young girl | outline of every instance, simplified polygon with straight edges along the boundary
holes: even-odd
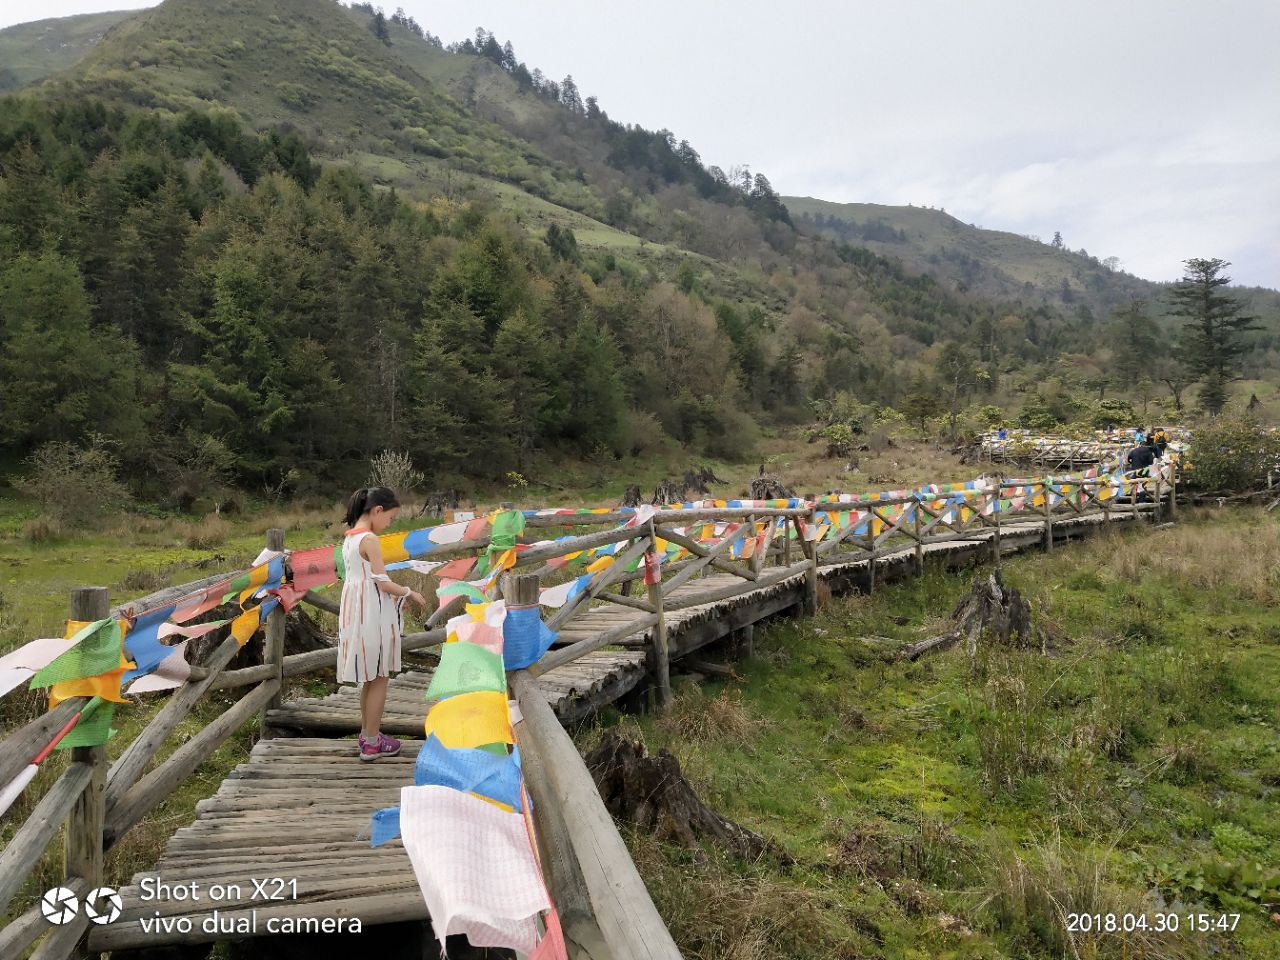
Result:
[[[349,500],[345,521],[349,528],[342,548],[345,571],[340,604],[337,680],[361,684],[361,732],[358,739],[360,760],[366,761],[399,753],[401,742],[380,732],[390,673],[401,669],[401,638],[403,631],[403,603],[407,598],[425,610],[428,604],[420,593],[393,582],[386,572],[378,537],[394,520],[400,506],[394,492],[385,486],[357,490]]]

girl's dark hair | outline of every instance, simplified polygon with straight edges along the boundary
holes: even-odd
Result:
[[[361,516],[377,506],[388,509],[401,506],[394,491],[387,487],[380,486],[363,488],[354,492],[348,502],[345,518],[345,522],[348,527],[354,526]]]

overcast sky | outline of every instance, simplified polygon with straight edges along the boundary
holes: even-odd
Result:
[[[1165,0],[1080,0],[1053,3],[1022,0],[789,0],[655,0],[627,6],[577,0],[402,0],[405,10],[448,43],[471,35],[480,24],[513,43],[519,58],[557,80],[568,74],[615,119],[668,130],[692,143],[708,164],[749,166],[768,175],[778,192],[833,200],[940,206],[968,223],[1049,238],[1059,229],[1069,247],[1120,258],[1124,269],[1155,280],[1176,279],[1186,258],[1200,256],[1230,259],[1236,281],[1280,288],[1280,56],[1280,4],[1267,0],[1221,0],[1211,5]],[[0,0],[0,26],[33,18],[145,5],[95,0]]]

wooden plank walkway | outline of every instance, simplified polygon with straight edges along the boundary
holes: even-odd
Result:
[[[413,782],[413,766],[423,740],[404,740],[401,755],[365,764],[357,759],[352,739],[283,738],[261,741],[253,747],[249,761],[236,767],[213,797],[197,804],[197,821],[176,831],[154,869],[135,874],[129,885],[119,890],[125,908],[116,923],[92,928],[90,950],[99,951],[272,935],[271,927],[309,917],[341,919],[359,917],[363,925],[429,918],[408,857],[399,838],[373,849],[369,844],[370,814],[379,808],[399,805],[400,788]],[[199,898],[141,900],[146,877],[173,885],[198,883]],[[155,929],[157,916],[173,921],[184,917],[192,923],[189,932]],[[281,890],[273,883],[257,891],[252,881],[278,877],[297,884]],[[214,898],[216,882],[240,894]],[[264,900],[263,892],[288,899]]]
[[[385,731],[405,736],[401,756],[360,763],[352,736],[359,727],[359,700],[351,686],[325,697],[293,700],[267,713],[270,725],[300,734],[260,741],[211,798],[197,804],[197,820],[174,833],[155,869],[138,874],[121,892],[125,912],[117,922],[90,930],[89,948],[93,951],[272,935],[271,927],[303,917],[360,918],[364,925],[428,918],[403,845],[397,839],[375,849],[368,844],[370,816],[378,808],[398,805],[400,788],[411,783],[429,702],[424,698],[431,672],[418,669],[400,674],[389,684]],[[671,659],[676,660],[734,631],[803,602],[805,573],[798,563],[794,573],[764,587],[753,587],[727,572],[708,575],[685,584],[672,594],[672,604],[741,585],[748,589],[729,597],[666,612]],[[573,722],[635,689],[646,677],[646,652],[628,648],[599,650],[542,676],[548,700],[563,722]],[[240,884],[240,899],[219,901],[142,901],[140,883],[150,876],[173,882]],[[563,642],[579,641],[644,616],[640,611],[609,604],[573,619],[559,635]],[[990,531],[982,529],[960,540],[925,544],[925,555],[989,554]],[[1012,553],[1033,548],[1042,541],[1043,525],[1033,521],[1002,526],[1003,551]],[[911,544],[884,552],[876,561],[877,580],[908,576],[915,548]],[[255,898],[251,878],[297,879],[297,898],[273,901]],[[866,559],[820,566],[818,575],[840,589],[869,567]],[[1103,523],[1102,516],[1054,518],[1055,539],[1076,537]],[[143,929],[156,914],[191,919],[190,931]],[[640,628],[623,642],[638,647],[648,642],[648,630]],[[1112,524],[1133,522],[1133,514],[1115,511]],[[220,923],[202,928],[216,906]]]

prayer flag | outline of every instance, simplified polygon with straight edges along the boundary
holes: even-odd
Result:
[[[405,786],[401,792],[401,825],[403,841],[427,905],[437,937],[442,941],[450,935],[464,934],[473,946],[504,947],[528,954],[537,947],[536,915],[552,907],[533,856],[523,815],[503,812],[473,796],[442,786]]]
[[[497,743],[511,744],[513,740],[505,691],[482,691],[459,695],[439,701],[428,712],[424,727],[426,735],[435,734],[446,747],[476,748]]]
[[[506,681],[502,654],[492,652],[481,646],[467,642],[456,642],[443,645],[439,663],[436,667],[425,696],[429,700],[488,690],[506,692]]]
[[[556,636],[541,619],[539,606],[509,608],[503,626],[504,658],[507,670],[523,669],[538,661],[555,640]]]
[[[428,737],[419,752],[415,765],[415,785],[437,785],[479,795],[502,804],[513,810],[521,810],[520,761],[518,752],[496,754],[485,750],[460,748],[447,749],[435,735]]]
[[[118,621],[108,618],[94,622],[68,621],[68,635],[74,645],[42,668],[33,676],[30,686],[34,688],[49,686],[59,682],[98,675],[118,667],[122,656],[121,627]]]

